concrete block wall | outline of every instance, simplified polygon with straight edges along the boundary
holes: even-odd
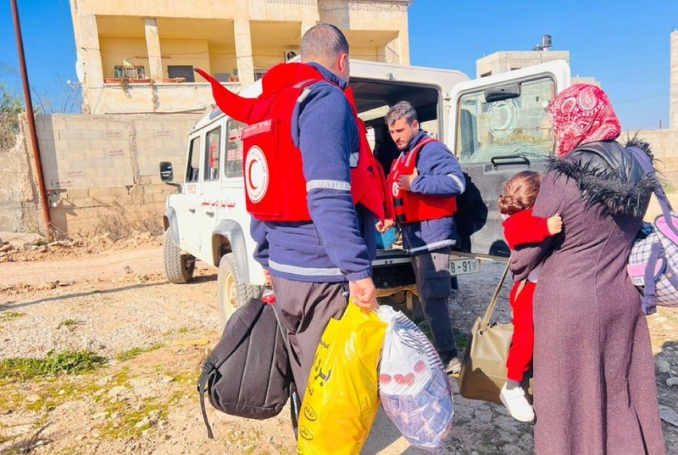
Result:
[[[18,135],[16,144],[8,149],[0,149],[0,232],[37,232],[41,226],[41,216],[37,189],[34,184],[35,180],[33,176],[35,175],[32,163],[33,157],[26,153],[25,136],[23,132]]]
[[[115,187],[136,185],[141,177],[158,177],[158,163],[163,160],[173,161],[177,167],[182,166],[185,159],[188,132],[200,115],[57,115],[37,115],[37,127],[46,185],[49,190],[66,190],[73,188]]]
[[[51,210],[53,226],[58,233],[74,236],[111,231],[123,235],[126,228],[144,230],[161,225],[165,199],[176,189],[160,182],[158,164],[162,161],[171,161],[177,170],[183,169],[186,157],[189,131],[202,114],[143,115],[55,115],[37,115],[36,123],[44,176],[48,193],[61,200]],[[174,173],[181,181],[183,172]]]
[[[52,221],[57,232],[70,236],[75,236],[126,228],[142,230],[160,227],[166,198],[176,189],[160,182],[158,167],[159,161],[172,161],[177,182],[181,183],[185,163],[189,131],[201,114],[136,115],[38,115],[37,124],[43,170],[49,195],[61,200],[51,211]],[[23,133],[14,149],[0,152],[0,231],[36,231],[41,221],[32,151]],[[640,131],[639,136],[650,143],[659,162],[657,167],[666,177],[674,188],[678,187],[678,129]],[[22,131],[26,130],[25,118],[22,124]]]
[[[62,199],[56,208],[52,208],[51,213],[53,224],[57,230],[71,236],[81,236],[111,232],[117,235],[128,235],[135,231],[150,231],[159,234],[162,226],[162,218],[165,208],[165,203],[167,196],[175,191],[173,187],[163,184],[156,184],[144,185],[139,184],[129,188],[121,187],[70,189],[63,192]]]
[[[651,145],[653,153],[657,161],[655,164],[657,169],[662,173],[674,189],[678,189],[678,129],[665,129],[661,130],[642,130],[637,132],[638,137],[646,141]],[[637,133],[634,131],[628,131],[620,137],[625,140],[627,136],[632,137]]]

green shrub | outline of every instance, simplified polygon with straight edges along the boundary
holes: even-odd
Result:
[[[42,359],[28,358],[16,358],[3,360],[0,364],[0,378],[33,379],[31,378],[54,376],[61,374],[77,374],[92,371],[106,363],[107,359],[89,351],[76,352],[66,351],[57,354],[52,351],[48,353],[47,357]]]
[[[25,313],[11,311],[8,311],[0,313],[0,320],[5,321],[22,317],[26,315]]]
[[[142,354],[142,353],[154,351],[164,347],[164,344],[160,343],[152,346],[148,348],[133,348],[127,351],[122,352],[116,355],[115,357],[118,361],[123,362],[134,358]]]
[[[63,321],[58,324],[57,329],[58,329],[62,327],[69,327],[77,325],[81,322],[75,319],[68,319]]]

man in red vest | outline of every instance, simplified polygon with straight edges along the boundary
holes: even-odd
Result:
[[[338,28],[328,24],[318,24],[304,34],[301,44],[301,62],[321,74],[323,81],[304,87],[291,112],[292,141],[300,152],[306,198],[299,201],[308,211],[310,219],[297,221],[265,221],[265,237],[255,238],[260,246],[267,245],[267,253],[258,259],[270,272],[277,299],[276,307],[288,332],[292,351],[290,355],[296,384],[303,397],[317,347],[330,317],[340,319],[346,306],[348,290],[357,304],[367,309],[376,308],[376,290],[372,278],[371,262],[376,254],[374,234],[374,215],[361,204],[356,205],[352,193],[351,169],[357,166],[361,140],[354,112],[344,92],[347,87],[350,71],[347,40]],[[297,183],[287,177],[289,184]]]
[[[453,216],[457,210],[456,197],[464,192],[466,183],[461,168],[451,152],[443,143],[432,138],[420,128],[415,109],[408,101],[402,101],[392,107],[385,118],[391,137],[402,154],[393,162],[388,182],[388,188],[394,200],[396,221],[402,230],[404,246],[411,255],[421,304],[427,321],[431,328],[435,345],[448,373],[457,374],[461,366],[458,355],[448,303],[451,292],[451,279],[449,271],[449,254],[456,240],[456,226]],[[386,226],[378,225],[382,232],[393,224],[387,222]]]
[[[342,317],[350,293],[356,304],[367,310],[376,308],[376,290],[372,278],[372,260],[376,257],[375,219],[383,219],[386,213],[383,175],[376,173],[379,165],[369,149],[363,124],[358,118],[354,99],[347,83],[350,71],[347,40],[339,29],[330,24],[317,24],[304,34],[301,44],[301,63],[281,64],[270,69],[262,80],[262,93],[257,99],[246,99],[233,94],[203,71],[198,71],[211,82],[217,104],[227,115],[248,125],[243,130],[245,188],[248,211],[252,214],[251,233],[257,244],[254,256],[270,275],[277,302],[274,307],[288,333],[293,374],[299,393],[303,396],[318,344],[330,319]]]

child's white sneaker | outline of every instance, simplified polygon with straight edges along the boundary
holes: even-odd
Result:
[[[500,399],[509,412],[512,417],[521,422],[532,422],[535,417],[533,408],[526,399],[524,390],[522,388],[516,381],[508,381],[502,388],[500,394]]]

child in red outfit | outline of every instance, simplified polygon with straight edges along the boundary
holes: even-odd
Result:
[[[508,380],[502,389],[500,397],[512,416],[520,421],[529,422],[534,419],[534,411],[525,397],[525,393],[520,384],[532,361],[534,336],[532,300],[541,265],[531,271],[526,280],[515,283],[510,295],[510,301],[513,311],[514,332],[507,362]],[[532,208],[540,188],[541,176],[538,172],[522,171],[506,181],[503,186],[503,192],[498,201],[499,210],[506,219],[503,224],[505,238],[511,250],[522,245],[538,243],[562,231],[562,218],[558,215],[546,219],[532,216]]]

